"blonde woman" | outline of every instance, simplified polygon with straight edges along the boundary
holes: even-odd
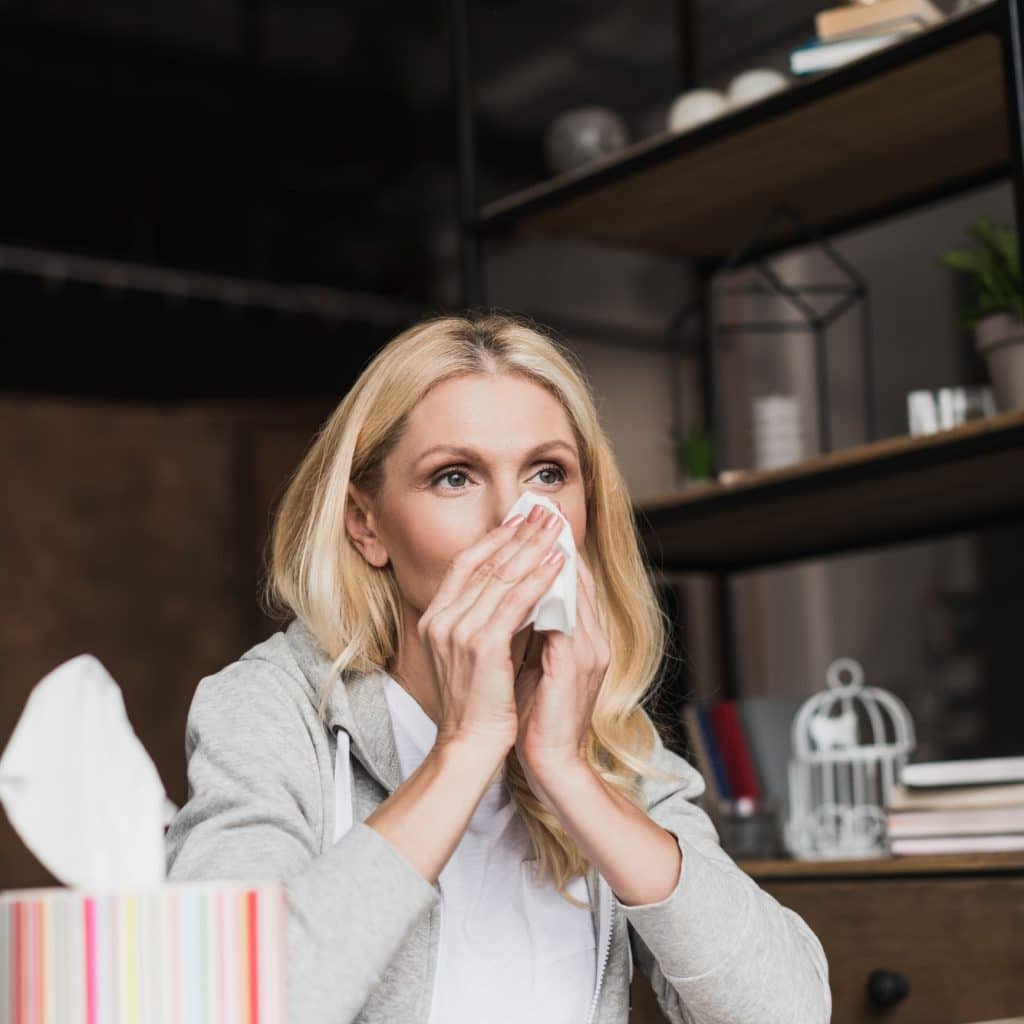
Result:
[[[377,353],[318,434],[283,495],[272,533],[264,603],[290,623],[197,685],[187,724],[189,799],[167,832],[169,879],[277,878],[287,886],[288,1000],[291,1024],[520,1024],[624,1024],[635,960],[672,1024],[826,1024],[832,1005],[822,945],[802,918],[761,889],[723,850],[709,816],[692,801],[706,788],[701,774],[665,746],[645,707],[666,646],[662,616],[640,553],[629,498],[582,372],[568,351],[521,317],[492,313],[434,317],[405,330]],[[567,521],[579,553],[575,634],[517,628],[560,571],[553,541]],[[526,490],[549,498],[561,512],[505,522],[507,512]]]

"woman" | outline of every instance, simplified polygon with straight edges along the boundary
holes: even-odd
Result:
[[[290,624],[199,684],[190,707],[186,740],[190,796],[167,832],[169,879],[279,878],[288,899],[288,1001],[292,1024],[518,1021],[608,1024],[626,1022],[634,957],[673,1024],[825,1024],[832,1006],[823,947],[802,918],[767,894],[724,853],[709,817],[691,801],[706,788],[700,773],[665,747],[643,704],[662,660],[666,634],[637,540],[629,498],[581,371],[567,351],[521,318],[494,313],[429,319],[401,333],[376,355],[325,425],[288,486],[275,521],[265,597],[267,609],[292,616]],[[573,635],[518,628],[560,571],[552,543],[567,521],[578,552],[577,623]],[[502,522],[525,490],[554,501],[562,514]]]

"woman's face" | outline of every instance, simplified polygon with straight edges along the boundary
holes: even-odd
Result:
[[[554,500],[570,524],[575,544],[582,549],[586,528],[585,496],[576,442],[567,416],[558,401],[540,386],[517,376],[480,374],[452,378],[436,386],[413,408],[404,437],[385,460],[383,485],[377,508],[371,514],[360,547],[374,565],[391,564],[401,593],[418,615],[429,605],[454,556],[500,524],[521,493],[527,489]]]

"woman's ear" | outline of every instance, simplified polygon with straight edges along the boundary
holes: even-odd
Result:
[[[353,544],[370,564],[378,568],[383,568],[388,562],[388,553],[376,532],[373,514],[370,503],[364,494],[354,485],[350,483],[345,511],[345,524],[348,535]]]

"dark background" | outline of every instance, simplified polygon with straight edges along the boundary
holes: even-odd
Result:
[[[116,286],[61,284],[60,267],[27,281],[0,260],[0,298],[8,314],[8,386],[136,397],[334,391],[352,376],[362,357],[413,316],[457,304],[455,126],[445,5],[385,2],[328,3],[86,3],[42,1],[0,4],[0,86],[4,156],[0,164],[0,243],[289,283],[325,285],[374,304],[333,320],[252,308],[227,312],[217,301],[140,296]],[[624,115],[634,140],[664,128],[666,109],[683,82],[677,6],[666,1],[469,4],[482,202],[546,178],[542,131],[553,117],[570,106],[601,103]],[[814,3],[697,3],[694,76],[716,85],[769,51],[813,32]],[[268,375],[258,362],[234,357],[278,352],[283,338],[297,354],[333,353],[328,374],[293,365]],[[32,335],[53,338],[42,351],[31,343]]]
[[[0,303],[4,358],[0,389],[0,473],[5,482],[0,646],[3,656],[0,740],[10,735],[33,685],[60,662],[86,650],[97,655],[123,689],[130,719],[178,805],[186,799],[183,745],[186,710],[197,683],[277,628],[257,610],[257,588],[272,509],[315,432],[378,346],[423,314],[460,309],[454,114],[444,5],[403,3],[69,3],[0,3]],[[1020,531],[1004,530],[835,559],[819,565],[768,570],[735,580],[737,657],[742,691],[750,694],[818,692],[832,656],[861,656],[871,683],[900,693],[922,726],[920,756],[932,758],[1020,753]],[[677,6],[669,2],[500,2],[470,6],[482,202],[547,178],[542,133],[552,118],[569,107],[601,103],[624,115],[634,141],[664,129],[666,111],[683,83]],[[949,328],[956,305],[931,256],[956,241],[979,202],[998,214],[1010,209],[1007,186],[840,240],[874,288],[884,437],[903,433],[906,389],[955,383],[968,343]],[[534,314],[555,308],[619,338],[658,335],[687,270],[560,243],[526,246],[527,260],[515,263],[512,240],[487,246],[491,301]],[[786,67],[786,51],[811,37],[816,3],[700,0],[690,80],[717,88],[748,66]],[[682,695],[718,697],[714,601],[696,580],[663,593],[677,632],[662,720],[669,720]],[[619,428],[652,398],[592,347],[587,368],[604,379],[601,412]],[[0,889],[52,881],[3,820],[0,830]],[[630,465],[664,458],[658,439],[620,438],[619,455]],[[163,268],[169,276],[148,293],[124,286],[118,266]],[[275,286],[321,289],[299,309],[273,308],[263,301]],[[202,272],[209,286],[202,295],[181,291],[179,271]],[[68,268],[79,256],[88,259],[92,283],[78,282]],[[860,439],[860,424],[852,414],[839,422],[850,444]],[[677,749],[684,742],[677,720],[665,732]]]

